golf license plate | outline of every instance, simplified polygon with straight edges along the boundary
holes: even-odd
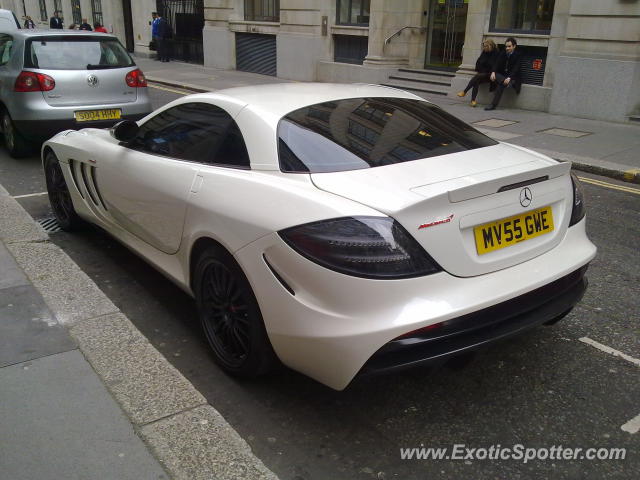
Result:
[[[506,218],[493,222],[478,226],[474,228],[474,233],[477,251],[479,255],[484,254],[510,246],[553,231],[554,229],[552,210],[550,206],[546,206],[526,213]]]
[[[78,111],[74,112],[75,118],[77,122],[78,122],[106,120],[121,119],[121,109],[104,109],[102,110],[94,110]]]

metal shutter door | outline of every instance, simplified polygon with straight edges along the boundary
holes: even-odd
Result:
[[[276,65],[276,39],[275,35],[270,35],[243,33],[236,33],[236,66],[237,70],[262,74],[267,75],[276,76],[277,72]]]

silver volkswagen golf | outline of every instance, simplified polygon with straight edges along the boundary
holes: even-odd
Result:
[[[147,92],[145,76],[116,37],[108,34],[82,31],[42,30],[19,30],[0,34],[0,124],[4,135],[6,148],[13,157],[20,157],[28,154],[32,148],[61,130],[89,127],[108,127],[122,119],[138,120],[151,112],[152,108]]]

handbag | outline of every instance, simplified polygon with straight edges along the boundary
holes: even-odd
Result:
[[[155,40],[151,40],[149,43],[149,50],[153,51],[157,51],[157,45]]]

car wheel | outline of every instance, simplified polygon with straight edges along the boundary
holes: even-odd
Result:
[[[50,205],[58,223],[63,230],[68,231],[78,230],[84,225],[84,221],[78,216],[72,202],[71,196],[57,157],[51,150],[46,155],[44,164],[46,183]]]
[[[258,304],[250,285],[240,267],[229,253],[218,247],[210,247],[199,257],[194,274],[194,287],[201,324],[216,361],[226,372],[238,376],[251,378],[271,370],[276,362],[276,357],[268,338]]]
[[[20,158],[29,154],[31,150],[28,143],[16,129],[8,111],[4,111],[2,117],[2,127],[6,149],[13,158]]]

